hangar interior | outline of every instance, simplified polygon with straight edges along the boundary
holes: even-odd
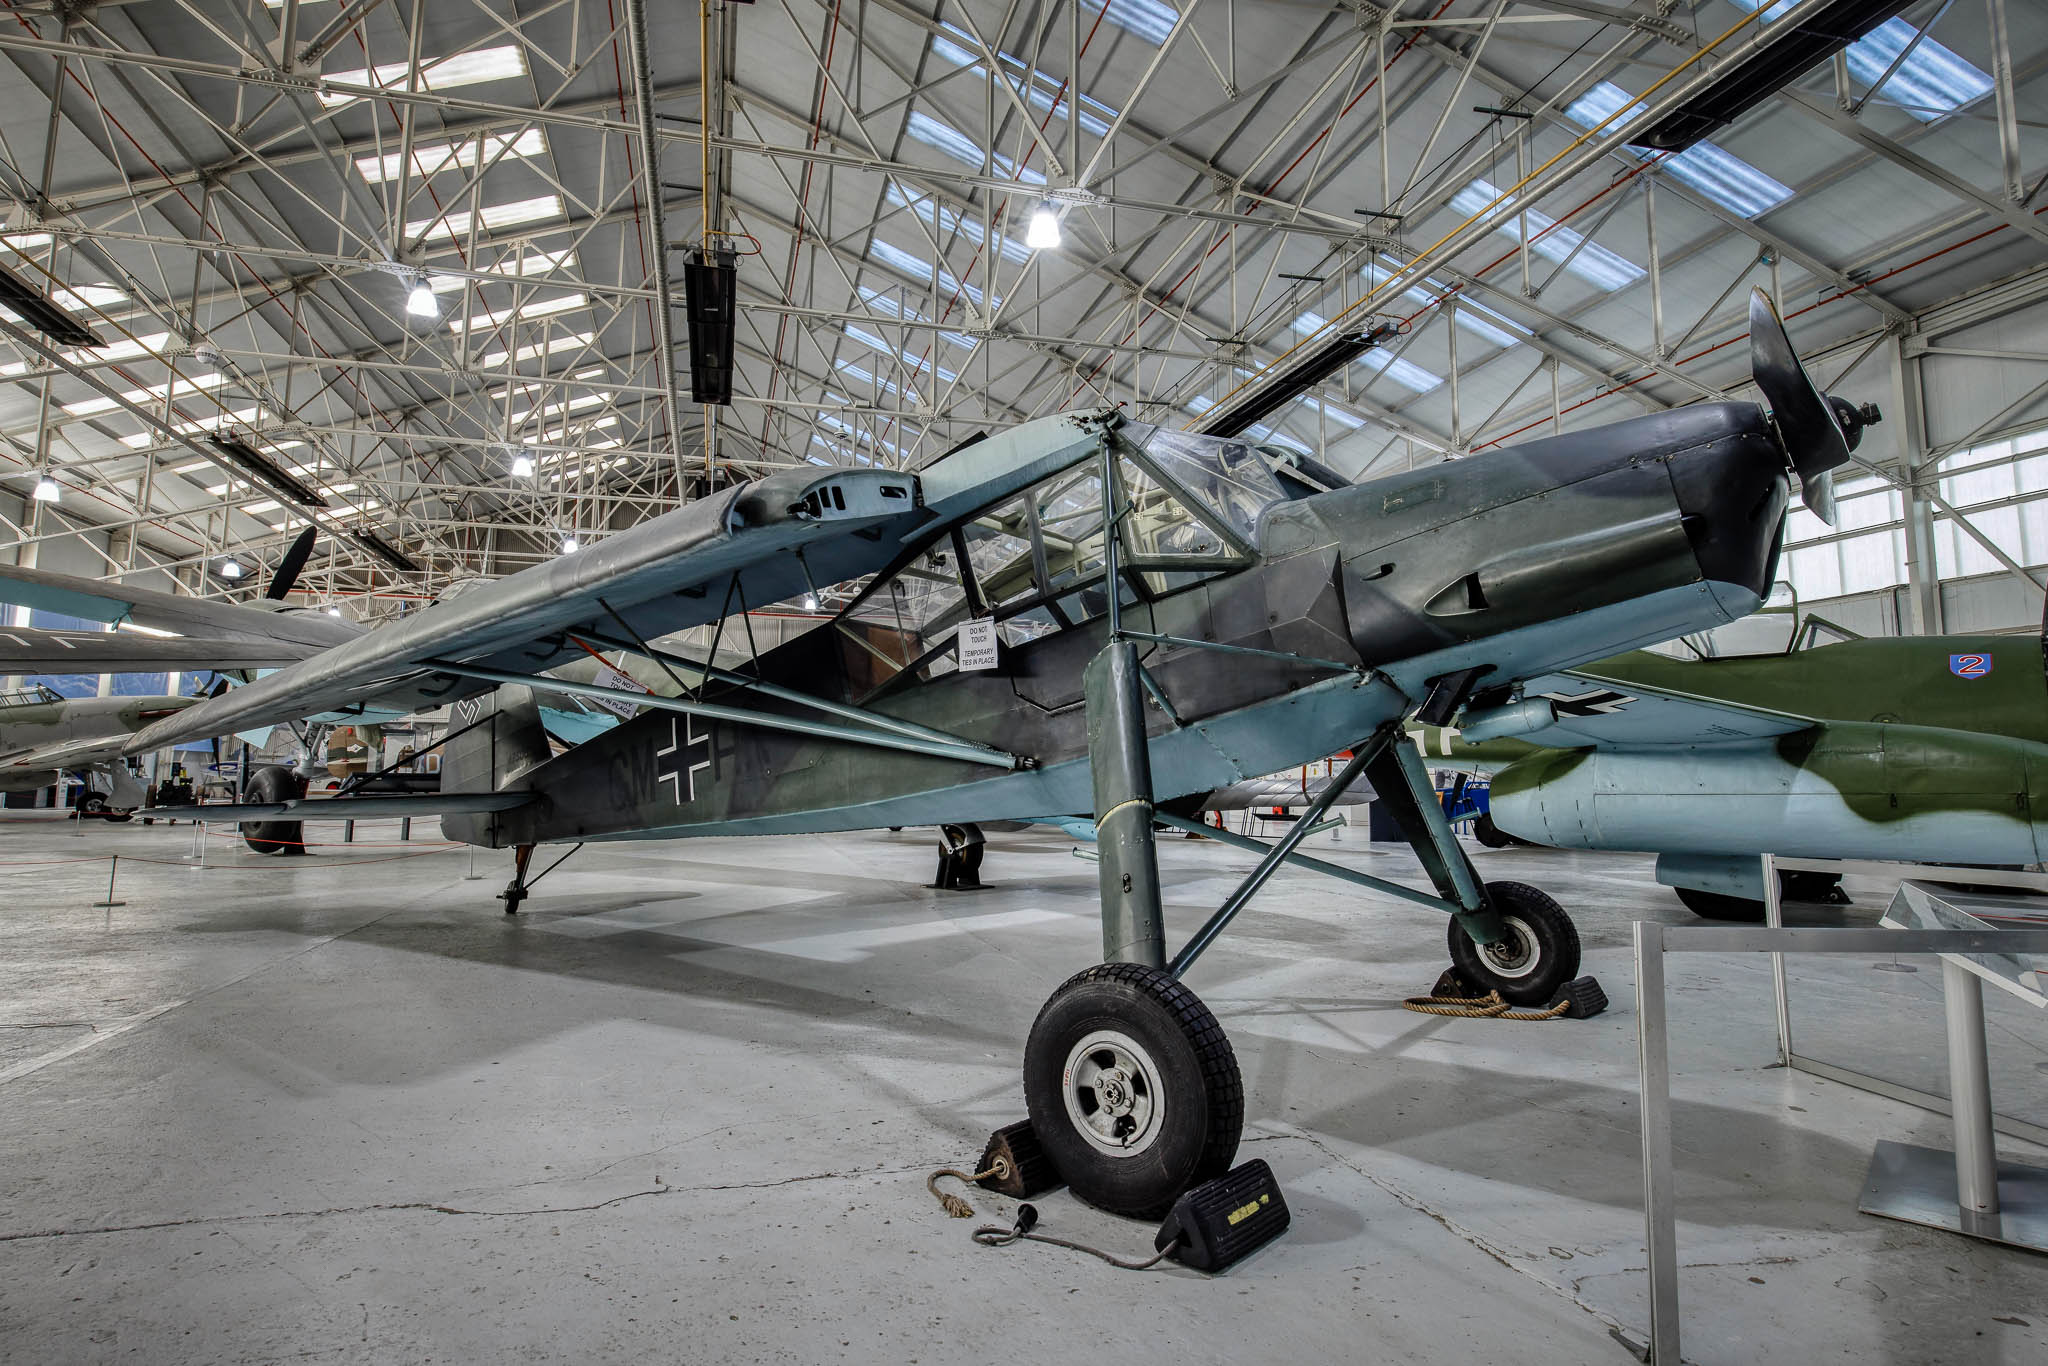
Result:
[[[1769,295],[1813,388],[1882,410],[1833,473],[1832,518],[1800,466],[1759,613],[1653,647],[1677,662],[1896,644],[1742,702],[1747,712],[1936,725],[1863,696],[1915,658],[1943,677],[2019,687],[2034,728],[2047,727],[2048,9],[2018,0],[1355,0],[438,0],[13,0],[0,26],[0,538],[7,639],[166,641],[121,592],[263,609],[387,640],[523,573],[573,575],[658,522],[776,479],[931,477],[987,436],[1078,410],[1231,438],[1327,487],[1480,469],[1525,445],[1779,397],[1756,379],[1754,290]],[[1268,1161],[1294,1215],[1288,1233],[1226,1276],[1118,1271],[1063,1249],[977,1246],[921,1187],[1024,1112],[1016,1064],[1047,992],[1097,954],[1101,798],[974,842],[983,890],[932,888],[932,826],[592,842],[524,903],[491,901],[513,857],[392,813],[304,829],[303,858],[274,857],[220,822],[87,821],[70,751],[6,801],[0,1058],[0,1355],[23,1360],[592,1359],[967,1361],[1095,1342],[1204,1360],[1622,1360],[1650,1344],[1632,926],[1698,926],[1653,846],[1457,840],[1478,876],[1539,886],[1565,908],[1612,1005],[1595,1019],[1526,1023],[1404,1013],[1446,965],[1437,921],[1390,895],[1279,867],[1188,980],[1235,1041],[1247,1157]],[[1790,959],[1784,993],[1755,953],[1673,959],[1676,1202],[1689,1360],[2018,1362],[2048,1358],[2048,1266],[2039,1253],[1857,1212],[1873,1143],[1951,1144],[1949,1093],[1940,959]],[[283,724],[231,728],[133,755],[152,797],[182,768],[201,797],[248,798],[255,768],[292,757],[346,781],[462,729],[460,702],[341,743]],[[1315,857],[1396,882],[1435,876],[1363,803],[1315,796],[1361,733],[1219,815],[1222,833],[1301,837]],[[902,564],[817,583],[804,574],[659,642],[737,671],[853,617]],[[0,676],[0,761],[13,707],[240,693],[259,670],[166,651],[162,668],[19,667]],[[2037,1000],[1984,992],[2000,1157],[2048,1165],[2048,1042]],[[1192,933],[1254,866],[1245,848],[1161,828],[1155,857],[1171,939]],[[548,725],[602,738],[621,693],[702,697],[613,611],[624,643]],[[1674,151],[1628,141],[1787,31],[1856,34],[1760,78]],[[1101,479],[953,547],[990,584],[1004,554],[1047,592],[1046,527],[1115,513]],[[1237,541],[1226,516],[1166,479],[1136,513],[1156,547]],[[1137,1257],[1153,1231],[1061,1193],[1041,1199],[1046,1230]],[[1874,926],[1899,880],[1855,871],[1800,924]],[[1886,1080],[1888,1093],[1778,1062],[1783,1002],[1804,1054]],[[1004,652],[1086,624],[1057,608],[1004,624]],[[2036,866],[1960,844],[1913,861]],[[983,615],[971,575],[932,614]],[[974,1192],[978,1213],[1010,1225],[1017,1202]]]

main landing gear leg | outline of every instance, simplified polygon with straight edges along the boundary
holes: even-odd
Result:
[[[1404,738],[1396,738],[1368,761],[1365,771],[1378,800],[1385,801],[1442,898],[1457,905],[1448,930],[1448,946],[1455,970],[1473,985],[1500,993],[1511,1005],[1544,1006],[1555,1000],[1560,988],[1579,974],[1580,947],[1575,925],[1555,901],[1540,890],[1519,882],[1504,881],[1482,884],[1444,815],[1418,753]]]
[[[1231,1044],[1207,1007],[1167,969],[1153,820],[1152,788],[1136,645],[1114,640],[1087,666],[1085,686],[1097,832],[1104,962],[1071,978],[1050,997],[1033,1025],[1025,1050],[1025,1091],[1034,1135],[1076,1195],[1110,1212],[1141,1218],[1159,1218],[1183,1190],[1229,1171],[1243,1125],[1243,1087]]]
[[[522,844],[515,847],[515,869],[513,879],[499,897],[505,904],[505,914],[510,915],[516,914],[519,906],[528,894],[526,878],[528,869],[535,847],[531,844]]]

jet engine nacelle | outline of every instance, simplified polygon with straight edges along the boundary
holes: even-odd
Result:
[[[2027,865],[2048,856],[2048,834],[2032,816],[2037,791],[2048,799],[2048,745],[1939,728],[1882,724],[1830,724],[1771,739],[1655,750],[1548,750],[1517,761],[1496,773],[1490,793],[1491,815],[1499,828],[1520,838],[1566,848],[1686,854],[1845,858]]]

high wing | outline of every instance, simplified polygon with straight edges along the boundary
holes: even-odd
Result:
[[[1817,719],[1599,675],[1588,669],[1574,669],[1527,680],[1522,689],[1523,700],[1549,700],[1558,719],[1542,729],[1515,734],[1514,739],[1545,747],[1610,749],[1692,745],[1762,738],[1804,730],[1818,723]]]
[[[886,569],[961,518],[1098,449],[1114,415],[1090,412],[1040,419],[950,454],[921,473],[833,468],[792,470],[716,494],[626,530],[584,550],[477,588],[146,728],[131,741],[130,752],[361,705],[421,710],[473,695],[493,685],[464,673],[469,669],[530,677],[583,654],[577,633],[625,634],[646,640]]]
[[[156,637],[121,631],[105,632],[27,628],[0,628],[0,675],[153,672],[176,670],[187,672],[229,671],[279,668],[318,653],[324,646],[279,639],[218,638],[197,636]]]
[[[291,643],[317,651],[352,639],[362,632],[361,626],[317,612],[251,606],[130,587],[122,584],[21,567],[0,565],[0,601],[52,613],[112,623],[126,622],[188,636],[263,643]]]

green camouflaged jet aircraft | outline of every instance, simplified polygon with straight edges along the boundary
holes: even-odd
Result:
[[[1762,917],[1761,854],[2022,866],[2047,858],[2048,748],[2048,693],[2043,641],[2027,636],[1959,635],[1856,639],[1763,656],[1685,659],[1640,650],[1530,681],[1511,696],[1474,699],[1457,726],[1427,730],[1417,738],[1427,762],[1492,774],[1492,824],[1515,838],[1567,848],[1655,852],[1658,877],[1699,915],[1732,920]],[[1793,894],[1826,892],[1834,879],[1810,874],[1787,887]]]

